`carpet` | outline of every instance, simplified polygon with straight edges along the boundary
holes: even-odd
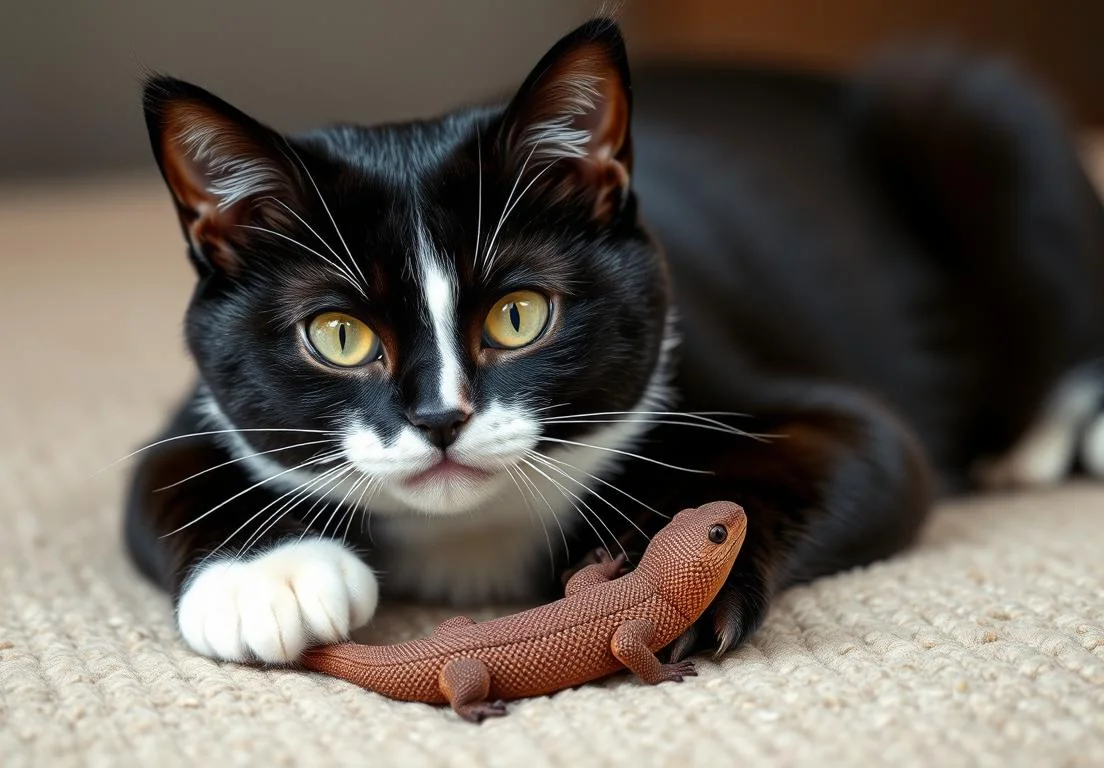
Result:
[[[120,510],[126,463],[113,463],[147,439],[186,387],[189,369],[180,338],[180,319],[192,281],[168,198],[155,177],[145,176],[0,190],[0,325],[4,352],[0,393],[0,762],[4,766],[350,765],[455,766],[681,765],[685,764],[1027,766],[1104,765],[1104,487],[1076,484],[1034,492],[963,500],[940,507],[917,547],[890,561],[836,575],[784,594],[750,644],[720,660],[700,659],[700,676],[678,685],[643,686],[626,675],[549,697],[514,703],[509,716],[474,728],[444,709],[391,702],[342,682],[293,671],[214,663],[189,652],[176,636],[167,599],[137,575],[121,547]],[[447,608],[388,607],[359,639],[385,643],[418,635],[452,613]],[[513,608],[503,606],[474,615],[477,619]]]

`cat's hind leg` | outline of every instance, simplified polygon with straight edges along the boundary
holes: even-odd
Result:
[[[947,356],[956,367],[953,395],[961,405],[953,464],[971,468],[974,478],[991,487],[1047,484],[1062,479],[1078,466],[1078,457],[1099,468],[1099,426],[1085,432],[1099,406],[1104,374],[1096,360],[1104,359],[1104,206],[1084,167],[1068,122],[1044,91],[1007,61],[932,46],[900,50],[879,60],[852,90],[856,150],[905,227],[923,244],[950,297],[946,313],[953,320],[954,338]]]
[[[994,490],[1052,485],[1063,481],[1079,467],[1098,478],[1104,478],[1104,377],[1103,366],[1087,366],[1065,376],[1054,389],[1032,424],[1007,453],[995,459],[979,462],[975,472],[977,482],[983,488]]]

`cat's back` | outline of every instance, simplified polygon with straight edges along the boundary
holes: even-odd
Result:
[[[914,243],[895,226],[883,202],[873,192],[854,147],[849,83],[832,77],[790,72],[684,67],[643,71],[634,80],[634,182],[644,220],[666,250],[683,327],[684,368],[701,358],[700,378],[715,375],[717,354],[727,349],[734,364],[793,375],[866,381],[884,393],[909,386],[883,364],[908,342],[901,290],[916,283],[901,279],[923,262]]]

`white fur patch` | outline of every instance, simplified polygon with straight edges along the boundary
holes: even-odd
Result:
[[[460,352],[455,323],[455,310],[457,287],[454,277],[439,260],[423,225],[418,221],[417,228],[418,251],[417,257],[428,316],[441,362],[439,386],[439,393],[442,410],[459,409],[462,403],[463,376],[460,360]]]
[[[237,662],[255,660],[270,663],[292,663],[309,645],[334,642],[347,638],[350,631],[367,623],[374,614],[378,603],[378,585],[373,571],[345,547],[334,541],[314,539],[283,544],[259,556],[245,560],[223,559],[203,566],[185,588],[177,609],[177,625],[185,641],[196,652],[217,659]]]
[[[528,126],[518,143],[521,156],[531,155],[533,159],[550,161],[562,158],[583,158],[589,154],[592,135],[590,131],[575,127],[576,119],[595,110],[601,95],[598,87],[603,78],[578,71],[569,78],[564,78],[548,88],[544,102],[558,106],[557,112]]]
[[[1083,437],[1081,447],[1081,458],[1087,472],[1096,478],[1104,479],[1104,412],[1095,417],[1088,427]]]
[[[452,410],[460,408],[462,401],[462,372],[455,326],[455,286],[438,263],[429,263],[423,266],[423,280],[426,300],[431,319],[434,336],[441,362],[439,392],[443,409]]]
[[[1008,454],[994,461],[978,466],[978,479],[984,487],[999,489],[1051,485],[1060,481],[1069,474],[1076,456],[1078,437],[1099,406],[1099,399],[1104,390],[1104,382],[1094,375],[1075,372],[1064,378],[1048,399],[1035,422],[1021,438]]]
[[[278,167],[270,160],[253,152],[243,145],[242,141],[216,120],[195,116],[191,121],[189,127],[177,137],[193,160],[205,168],[208,192],[218,199],[218,208],[225,209],[244,199],[274,192],[280,189],[282,176]]]

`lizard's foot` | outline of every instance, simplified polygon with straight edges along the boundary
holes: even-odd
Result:
[[[597,564],[603,566],[603,569],[610,579],[615,578],[627,572],[627,555],[623,552],[615,556],[611,556],[609,552],[604,548],[599,548],[593,553]]]
[[[561,579],[564,586],[578,572],[589,566],[598,565],[602,566],[602,571],[607,580],[619,577],[627,572],[627,558],[623,552],[614,557],[603,546],[592,550],[571,567],[562,573]]]
[[[469,722],[479,723],[488,718],[505,716],[508,712],[505,702],[499,700],[492,702],[486,701],[460,705],[454,708],[458,715]]]
[[[690,661],[679,661],[681,662],[662,664],[662,679],[658,682],[682,682],[685,677],[697,676],[697,672],[694,663]]]
[[[715,658],[743,644],[762,623],[769,607],[768,591],[761,579],[750,573],[733,574],[729,580],[700,619],[668,647],[667,659],[672,662],[677,662],[693,654],[704,651],[713,651]]]

